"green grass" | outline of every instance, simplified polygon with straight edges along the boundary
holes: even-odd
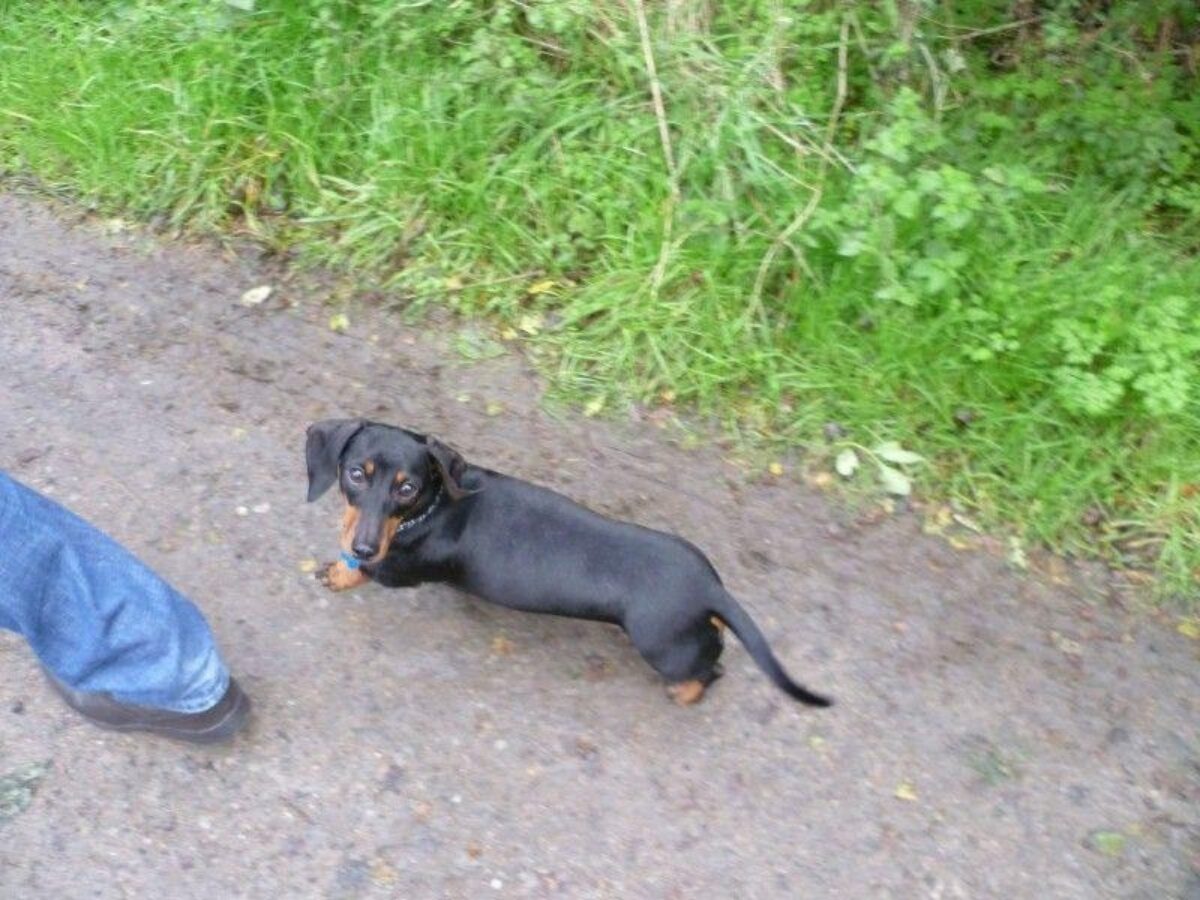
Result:
[[[844,445],[896,440],[931,461],[911,470],[922,495],[962,501],[986,524],[1056,548],[1159,569],[1163,592],[1189,598],[1200,570],[1200,342],[1200,89],[1176,57],[1148,50],[1128,21],[1111,20],[1099,50],[1069,17],[1049,13],[1036,39],[1013,30],[962,37],[1004,23],[1008,3],[980,0],[917,22],[913,40],[877,5],[814,3],[785,16],[788,3],[691,4],[673,21],[648,4],[676,177],[669,176],[633,7],[622,2],[451,2],[420,5],[383,0],[195,4],[174,0],[46,4],[0,0],[0,167],[114,210],[208,232],[248,234],[314,263],[343,267],[403,305],[439,303],[504,327],[524,325],[560,392],[579,401],[674,403],[714,418],[752,444],[808,448],[807,466],[826,469]],[[1135,24],[1173,16],[1178,30],[1197,27],[1184,8],[1141,0]],[[831,444],[820,435],[830,421],[847,435]]]

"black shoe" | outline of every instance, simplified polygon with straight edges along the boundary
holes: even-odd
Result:
[[[188,742],[206,744],[221,742],[229,739],[246,724],[251,706],[249,698],[232,677],[223,697],[210,709],[193,713],[184,713],[141,706],[119,702],[106,693],[87,693],[73,690],[46,671],[47,678],[66,703],[98,727],[118,731],[145,731]]]

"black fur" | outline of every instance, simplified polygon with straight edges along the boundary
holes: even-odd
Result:
[[[718,676],[722,640],[713,616],[726,623],[769,677],[790,696],[812,706],[828,706],[830,701],[793,682],[775,657],[758,627],[725,588],[711,563],[696,547],[675,535],[604,517],[553,491],[465,462],[458,453],[430,436],[364,420],[328,420],[311,425],[306,438],[310,502],[337,481],[346,500],[359,514],[351,545],[365,575],[387,587],[408,587],[431,581],[448,583],[486,600],[515,609],[615,623],[622,626],[645,659],[671,684],[696,680],[706,685]],[[412,481],[411,496],[399,496],[398,481]],[[402,520],[389,544],[385,523]]]

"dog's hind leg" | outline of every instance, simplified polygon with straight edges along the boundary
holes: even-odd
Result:
[[[638,650],[652,667],[666,680],[668,693],[677,704],[684,705],[694,704],[702,698],[706,688],[722,674],[718,661],[723,645],[721,633],[711,621],[705,619],[684,630],[663,634],[656,629],[649,632],[639,629],[629,633]]]

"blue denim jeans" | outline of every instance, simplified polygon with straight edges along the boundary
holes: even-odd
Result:
[[[64,508],[15,481],[0,471],[0,626],[22,634],[45,668],[66,685],[79,691],[107,693],[120,702],[181,712],[201,712],[215,705],[228,688],[229,675],[207,623],[196,607],[118,544]]]

